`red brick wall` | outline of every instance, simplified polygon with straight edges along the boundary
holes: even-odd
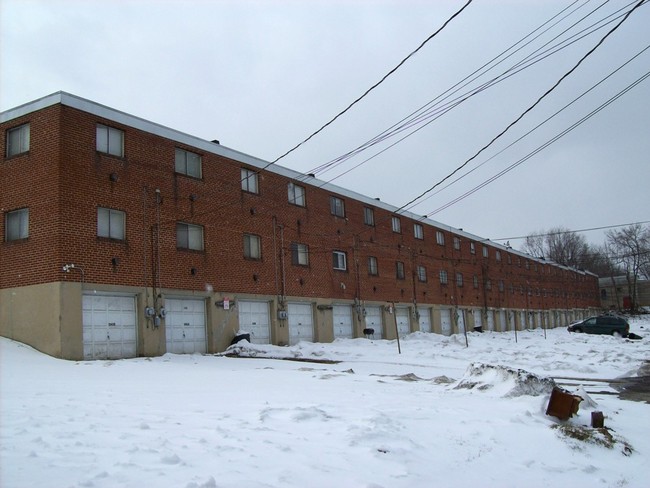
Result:
[[[27,243],[3,244],[2,287],[58,280],[80,280],[76,272],[65,275],[59,270],[66,261],[83,267],[86,282],[151,287],[158,261],[161,265],[156,285],[166,288],[200,290],[211,287],[216,291],[273,295],[283,290],[289,296],[353,299],[358,295],[364,300],[430,303],[519,308],[572,308],[598,305],[597,279],[560,270],[556,267],[531,263],[529,270],[514,254],[510,265],[503,249],[498,263],[492,247],[487,258],[482,257],[482,243],[476,242],[476,255],[470,254],[468,239],[462,238],[461,251],[453,250],[453,236],[445,231],[446,246],[436,245],[435,229],[424,225],[424,241],[414,238],[413,221],[401,215],[402,234],[391,232],[391,212],[374,207],[375,227],[363,225],[363,209],[366,204],[338,195],[345,200],[345,219],[330,215],[330,192],[297,182],[306,187],[306,208],[287,203],[287,177],[262,171],[259,178],[259,195],[242,192],[240,182],[241,163],[185,146],[203,157],[203,178],[199,180],[174,173],[174,160],[175,142],[68,107],[58,105],[23,118],[31,122],[31,153],[2,163],[3,209],[30,206],[30,237]],[[117,242],[96,237],[97,206],[123,210],[127,213],[126,242]],[[95,131],[97,122],[125,131],[125,158],[116,158],[95,152]],[[176,249],[176,221],[204,226],[205,251],[199,252]],[[256,261],[243,258],[243,233],[259,234],[262,244],[262,260]],[[292,265],[289,248],[293,241],[309,245],[309,267]],[[335,271],[332,266],[333,249],[347,252],[348,271]],[[367,260],[370,255],[378,258],[378,276],[369,276]],[[414,275],[416,266],[426,266],[427,283],[420,283]],[[405,262],[405,280],[396,280],[395,261]],[[439,269],[448,271],[448,285],[439,284]],[[455,272],[463,272],[464,286],[457,288]],[[155,238],[155,227],[160,220],[159,243]],[[492,290],[484,289],[487,276],[491,280]],[[479,280],[478,290],[472,285],[475,273]],[[160,189],[161,203],[157,204],[155,189]],[[499,292],[499,281],[504,280],[505,291]],[[16,182],[6,194],[7,181]],[[562,296],[556,298],[554,290],[562,290]],[[56,137],[60,119],[61,138]],[[12,121],[8,127],[19,125],[20,121]]]

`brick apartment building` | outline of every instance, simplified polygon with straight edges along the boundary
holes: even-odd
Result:
[[[327,342],[339,337],[363,337],[363,329],[372,328],[376,339],[417,331],[450,334],[478,327],[496,331],[564,325],[600,306],[597,276],[538,259],[463,231],[405,212],[385,203],[224,147],[60,91],[2,113],[1,211],[0,282],[0,335],[24,342],[54,356],[71,359],[114,358],[181,353],[224,351],[238,332],[250,333],[252,342],[285,345],[301,340]]]

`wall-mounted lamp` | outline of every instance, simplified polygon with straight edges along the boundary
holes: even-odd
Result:
[[[120,263],[120,259],[118,257],[115,257],[111,258],[111,263],[113,267],[117,267]]]
[[[110,173],[109,178],[110,181],[113,182],[118,182],[119,180],[117,173],[112,172],[114,173]]]
[[[189,196],[189,200],[192,202],[196,201],[198,198],[199,197],[195,194],[190,194]]]
[[[191,275],[194,276],[197,274],[197,269],[193,267],[190,270]]]

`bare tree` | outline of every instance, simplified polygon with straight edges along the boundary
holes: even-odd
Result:
[[[589,257],[591,251],[584,237],[581,235],[562,227],[557,227],[551,229],[533,234],[527,236],[523,246],[523,250],[534,256],[552,260],[560,264],[576,268],[584,269]]]
[[[649,278],[648,273],[650,266],[650,227],[644,227],[640,224],[635,224],[617,231],[607,231],[607,242],[614,253],[615,261],[623,270],[627,280],[629,297],[631,301],[630,308],[634,313],[637,309],[638,305],[637,300],[637,282],[639,278]]]

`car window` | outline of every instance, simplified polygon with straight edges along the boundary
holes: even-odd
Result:
[[[610,323],[611,323],[609,318],[605,317],[598,317],[596,320],[596,324],[599,325],[607,325]]]
[[[585,325],[590,326],[596,325],[596,318],[589,318],[591,319],[587,319],[584,323]]]

